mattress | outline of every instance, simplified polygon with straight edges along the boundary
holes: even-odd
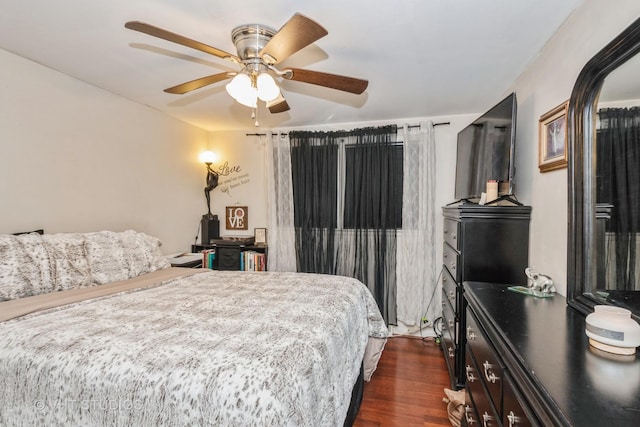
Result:
[[[370,377],[388,334],[377,306],[366,286],[355,279],[329,275],[265,272],[258,273],[169,268],[111,284],[59,292],[0,303],[0,381],[3,397],[0,403],[0,426],[55,425],[75,426],[102,425],[154,426],[158,425],[327,426],[343,425],[362,360],[366,360]]]

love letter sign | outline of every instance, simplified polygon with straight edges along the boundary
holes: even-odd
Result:
[[[226,229],[231,230],[248,230],[248,206],[232,206],[225,208],[226,225]]]

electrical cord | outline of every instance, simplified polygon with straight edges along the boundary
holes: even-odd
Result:
[[[442,328],[443,318],[439,317],[434,320],[433,326],[434,332],[436,336],[436,342],[439,344],[442,338],[442,332],[443,332]]]
[[[419,330],[421,338],[425,338],[422,334],[423,324],[425,319],[428,322],[429,319],[427,318],[429,310],[433,301],[435,294],[438,289],[438,284],[442,276],[444,266],[440,271],[436,280],[434,288],[428,304],[424,313],[420,320],[420,326]],[[432,323],[433,327],[436,327],[433,325]],[[434,322],[435,324],[435,319]]]
[[[200,233],[200,231],[202,223],[199,220],[198,225],[198,226],[194,240],[194,245],[197,245],[197,240]]]
[[[430,300],[424,313],[424,315],[425,319],[427,315],[432,303],[436,292],[438,288],[437,285],[439,282],[442,276],[443,272],[443,268],[441,268],[441,269],[436,280],[436,283],[433,290]]]

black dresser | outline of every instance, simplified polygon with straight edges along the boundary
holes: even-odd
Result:
[[[565,298],[559,295],[543,299],[508,291],[508,285],[473,282],[464,282],[464,298],[468,302],[465,332],[467,339],[466,383],[467,425],[522,426],[640,426],[640,359],[637,355],[626,358],[605,353],[590,347],[585,332],[585,319],[582,314],[567,306]]]
[[[527,284],[524,272],[528,262],[529,227],[531,207],[525,206],[485,206],[473,204],[463,204],[455,206],[443,207],[444,222],[443,269],[442,281],[443,285],[442,309],[443,313],[443,330],[441,343],[451,380],[451,387],[455,389],[463,388],[465,381],[465,334],[462,330],[465,324],[465,306],[462,283],[469,280],[496,283]]]

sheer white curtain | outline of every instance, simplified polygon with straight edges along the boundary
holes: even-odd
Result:
[[[437,280],[435,224],[435,143],[433,125],[431,121],[421,122],[419,128],[410,128],[405,124],[402,130],[404,149],[404,170],[402,218],[402,231],[398,234],[397,253],[397,320],[409,326],[419,325],[423,315],[433,322],[440,307],[440,293],[436,292]]]
[[[276,133],[267,132],[266,141],[265,160],[268,206],[268,231],[267,235],[269,248],[268,257],[268,271],[296,271],[295,236],[294,224],[293,191],[291,173],[290,143],[288,135]]]

